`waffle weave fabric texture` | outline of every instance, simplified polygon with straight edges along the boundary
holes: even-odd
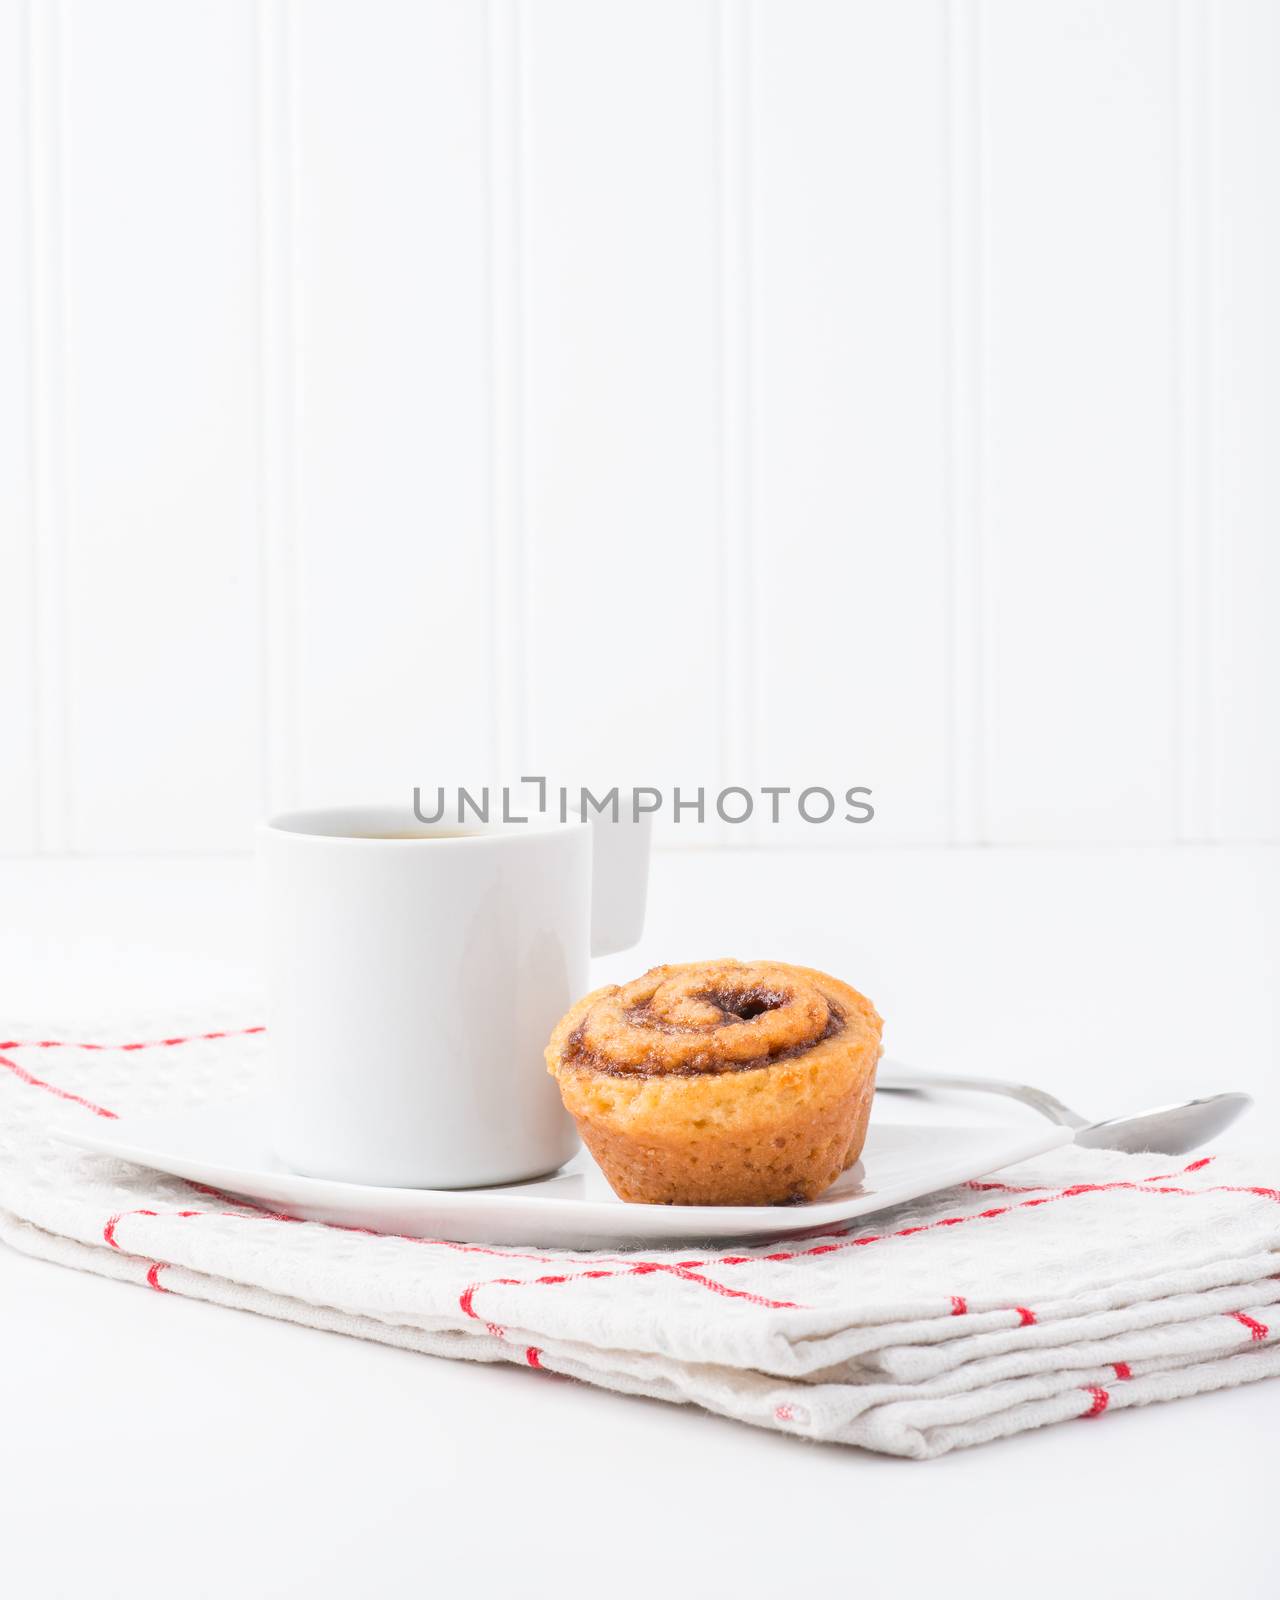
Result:
[[[251,1015],[160,1017],[90,1032],[11,1024],[0,1028],[0,1238],[31,1255],[136,1283],[147,1292],[179,1294],[440,1356],[523,1364],[615,1390],[691,1404],[762,1427],[919,1459],[1056,1422],[1082,1418],[1105,1427],[1108,1412],[1244,1383],[1280,1372],[1280,1158],[1132,1156],[1068,1148],[888,1213],[774,1246],[630,1252],[576,1252],[391,1237],[290,1218],[213,1190],[62,1144],[55,1131],[77,1121],[227,1101],[259,1092],[268,1042]]]

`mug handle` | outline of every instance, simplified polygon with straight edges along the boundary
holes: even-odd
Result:
[[[618,821],[608,814],[592,814],[592,880],[591,953],[594,958],[618,953],[635,945],[642,935],[645,919],[651,836],[651,817],[643,814],[637,820],[630,791],[619,795]]]

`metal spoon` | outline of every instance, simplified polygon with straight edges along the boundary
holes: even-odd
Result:
[[[1034,1087],[994,1078],[918,1072],[895,1061],[884,1060],[877,1073],[876,1089],[892,1092],[913,1092],[956,1089],[995,1093],[1024,1103],[1055,1124],[1074,1130],[1077,1145],[1136,1153],[1149,1151],[1175,1155],[1202,1146],[1234,1122],[1253,1102],[1249,1094],[1226,1092],[1121,1117],[1094,1122],[1076,1113],[1048,1092]]]

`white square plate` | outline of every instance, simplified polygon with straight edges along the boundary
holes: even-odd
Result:
[[[271,1152],[259,1103],[242,1100],[233,1104],[122,1119],[108,1131],[59,1129],[59,1136],[77,1146],[214,1186],[302,1218],[418,1237],[441,1237],[477,1244],[530,1244],[574,1249],[775,1238],[849,1221],[992,1172],[1072,1141],[1069,1130],[1051,1126],[928,1126],[888,1123],[873,1116],[862,1158],[816,1201],[798,1205],[759,1207],[673,1207],[620,1202],[585,1150],[555,1174],[518,1184],[466,1190],[436,1190],[374,1187],[307,1177],[290,1172]]]

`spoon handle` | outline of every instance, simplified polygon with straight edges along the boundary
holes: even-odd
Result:
[[[889,1091],[946,1090],[955,1089],[994,1093],[1016,1100],[1030,1107],[1055,1124],[1074,1130],[1092,1126],[1089,1120],[1079,1115],[1045,1090],[1004,1080],[977,1076],[920,1072],[894,1060],[884,1059],[877,1070],[876,1089]]]

